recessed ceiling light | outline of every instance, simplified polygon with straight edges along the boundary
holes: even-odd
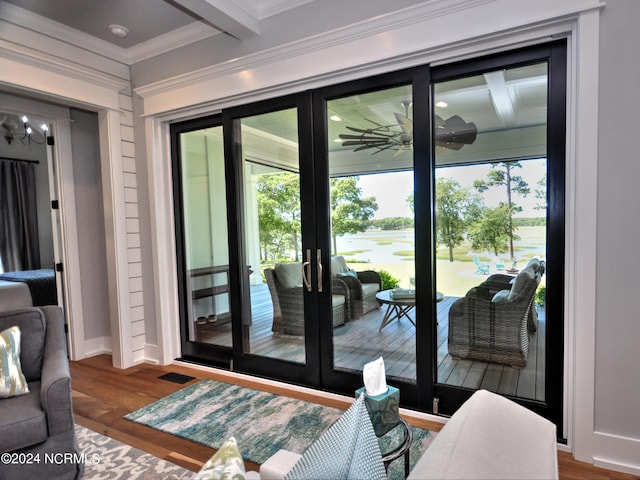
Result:
[[[109,28],[110,32],[115,36],[119,38],[126,38],[128,35],[129,31],[126,27],[119,25],[113,24],[109,26]]]
[[[337,122],[342,121],[341,117],[340,117],[337,115],[332,115],[328,118],[330,118],[330,120],[335,121]]]
[[[436,102],[435,106],[441,108],[447,108],[448,106],[449,105],[445,102],[443,101],[439,101],[437,102]]]

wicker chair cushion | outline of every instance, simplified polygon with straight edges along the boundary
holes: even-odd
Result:
[[[376,283],[363,283],[362,286],[363,296],[365,296],[377,293],[380,289],[379,290],[379,285]]]
[[[334,308],[344,304],[345,302],[345,296],[343,295],[334,295],[336,294],[332,295],[332,307]]]
[[[509,301],[510,301],[518,297],[524,290],[528,282],[535,279],[535,273],[534,269],[530,266],[528,266],[519,273],[514,282],[509,296]]]
[[[276,264],[274,270],[279,283],[281,284],[283,288],[293,288],[302,286],[301,262],[294,263]]]

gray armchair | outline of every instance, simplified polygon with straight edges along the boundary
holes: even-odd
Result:
[[[454,302],[449,311],[449,326],[448,349],[452,357],[479,360],[506,364],[519,368],[526,366],[529,347],[529,333],[534,328],[528,325],[534,317],[534,298],[542,273],[529,266],[520,272],[518,276],[502,283],[495,279],[473,288],[463,297]]]
[[[304,335],[304,310],[301,262],[293,263],[276,264],[274,269],[265,269],[264,273],[272,300],[274,317],[272,327],[274,333],[293,335]],[[349,290],[345,283],[335,277],[332,281],[332,321],[333,327],[344,325],[349,318]]]
[[[3,464],[0,468],[0,478],[15,480],[29,479],[68,480],[80,478],[83,470],[83,463],[77,463],[79,452],[75,431],[71,397],[71,383],[62,310],[57,306],[47,306],[38,308],[32,307],[0,312],[0,331],[17,325],[21,332],[21,346],[20,359],[23,373],[28,383],[30,392],[19,396],[0,399],[0,452],[24,453],[34,458],[39,455],[40,462]]]
[[[372,270],[361,271],[357,272],[349,269],[343,256],[338,255],[331,258],[331,273],[333,277],[345,282],[349,289],[350,299],[350,308],[349,313],[350,319],[357,319],[361,317],[365,314],[380,307],[380,303],[376,300],[376,294],[382,290],[382,281],[380,275],[376,272]]]

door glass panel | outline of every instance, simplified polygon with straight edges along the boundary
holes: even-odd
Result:
[[[331,198],[331,239],[332,249],[331,268],[334,312],[340,311],[344,288],[350,293],[345,324],[334,324],[333,335],[334,369],[355,372],[361,371],[364,364],[382,356],[388,376],[416,382],[415,293],[414,289],[415,267],[415,246],[413,200],[413,157],[412,86],[402,86],[327,101],[329,167]],[[406,289],[404,298],[391,298],[389,291],[396,287]]]
[[[227,227],[225,176],[222,130],[220,126],[180,134],[181,160],[186,268],[185,273],[187,289],[188,329],[188,341],[232,347],[230,304],[229,299],[229,257]]]
[[[301,215],[297,109],[288,109],[240,119],[243,177],[245,253],[250,270],[250,314],[243,322],[243,326],[249,333],[245,338],[244,351],[257,355],[282,359],[298,363],[305,363],[304,326],[304,301],[303,297]]]
[[[434,84],[436,169],[435,174],[436,287],[445,297],[438,307],[437,342],[437,381],[442,384],[488,390],[530,399],[545,400],[545,328],[546,320],[544,296],[546,280],[544,262],[547,257],[546,225],[547,213],[547,63],[524,66]]]

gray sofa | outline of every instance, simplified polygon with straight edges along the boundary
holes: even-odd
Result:
[[[18,325],[21,332],[21,343],[20,360],[23,373],[28,383],[29,393],[18,396],[0,399],[0,452],[13,452],[15,460],[32,459],[31,463],[20,461],[5,463],[0,467],[0,479],[23,480],[39,479],[56,480],[68,480],[80,478],[83,470],[83,464],[78,462],[80,455],[75,434],[71,395],[71,383],[62,310],[59,306],[29,307],[0,312],[0,331]]]

